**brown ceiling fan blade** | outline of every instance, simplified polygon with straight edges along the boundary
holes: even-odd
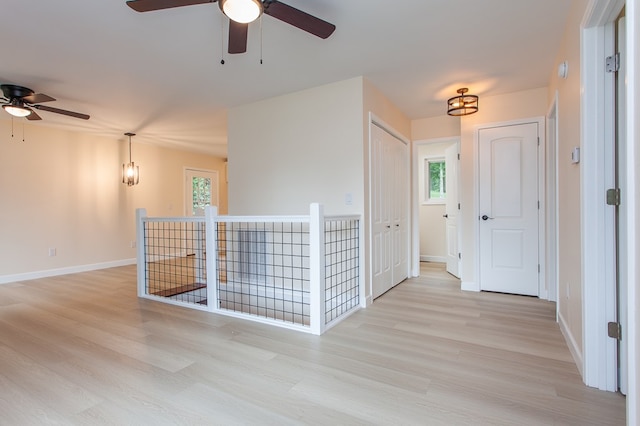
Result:
[[[61,109],[42,105],[33,105],[33,108],[50,112],[56,113],[73,117],[81,119],[87,120],[91,117],[89,115],[75,112]]]
[[[229,20],[229,30],[228,53],[233,54],[245,53],[247,48],[248,24],[243,24],[236,22],[232,20]]]
[[[30,114],[26,116],[26,119],[31,121],[38,120],[42,120],[40,116],[34,111],[30,107],[31,112]]]
[[[126,2],[129,7],[138,12],[145,12],[179,7],[216,2],[218,0],[130,0]]]
[[[332,24],[302,11],[275,0],[271,1],[268,0],[264,2],[264,13],[323,39],[328,38],[334,31],[336,27]]]
[[[38,103],[54,101],[57,99],[41,93],[36,93],[38,94],[33,94],[28,96],[24,96],[22,99],[26,102],[31,104]]]

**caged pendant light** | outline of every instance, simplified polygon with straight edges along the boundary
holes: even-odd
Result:
[[[463,116],[472,114],[478,111],[478,96],[474,95],[467,95],[468,89],[466,88],[461,88],[456,91],[459,95],[451,98],[447,100],[448,106],[447,114],[451,116]]]
[[[131,157],[131,137],[136,135],[134,133],[128,132],[123,135],[128,136],[129,140],[129,163],[122,166],[122,182],[130,186],[135,185],[139,183],[139,166],[136,166]]]

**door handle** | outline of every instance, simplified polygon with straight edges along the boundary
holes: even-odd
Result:
[[[448,218],[448,214],[445,214],[441,216],[444,218]]]
[[[490,217],[485,214],[486,215],[484,215],[481,217],[483,221],[484,219],[485,221],[489,219],[493,220],[495,218],[491,217]]]

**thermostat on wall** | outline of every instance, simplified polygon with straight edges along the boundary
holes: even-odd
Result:
[[[571,154],[571,162],[574,164],[576,164],[580,162],[580,148],[578,147],[574,147]]]

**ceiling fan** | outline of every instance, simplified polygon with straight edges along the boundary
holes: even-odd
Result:
[[[229,40],[228,53],[233,54],[246,52],[248,24],[264,14],[271,16],[323,39],[328,38],[334,31],[336,27],[330,23],[276,0],[128,0],[127,5],[136,11],[144,12],[200,4],[217,2],[222,12],[230,19],[229,30]]]
[[[2,104],[3,109],[13,116],[18,117],[25,117],[29,120],[41,120],[41,117],[33,110],[35,109],[69,116],[86,120],[90,118],[89,115],[43,105],[39,103],[54,101],[57,99],[41,93],[36,93],[32,90],[28,88],[20,86],[8,84],[2,84],[0,87],[3,93],[2,101],[7,103]]]

